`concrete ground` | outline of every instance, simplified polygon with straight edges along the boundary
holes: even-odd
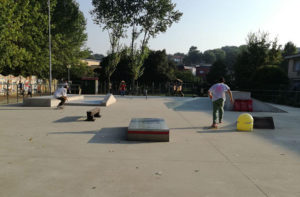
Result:
[[[241,112],[225,112],[225,120],[221,127],[217,130],[207,128],[211,125],[211,102],[206,98],[152,97],[126,97],[117,97],[117,103],[107,107],[101,107],[101,118],[93,122],[84,121],[86,112],[91,106],[66,106],[64,110],[58,110],[44,107],[0,106],[1,125],[0,132],[0,197],[46,197],[50,196],[79,197],[151,197],[155,196],[164,197],[179,197],[186,196],[191,197],[210,196],[233,197],[300,196],[300,133],[299,129],[300,117],[300,109],[282,106],[276,106],[289,113],[251,113],[255,116],[273,116],[276,130],[255,130],[251,132],[236,132],[236,121]],[[126,128],[133,117],[138,118],[164,118],[171,131],[170,136],[170,142],[148,143],[126,141]]]

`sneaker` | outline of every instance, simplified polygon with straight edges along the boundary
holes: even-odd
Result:
[[[216,124],[212,124],[212,126],[210,127],[214,128],[218,128],[218,125]]]
[[[220,124],[223,123],[221,120],[219,122]]]
[[[57,109],[64,109],[64,107],[62,106],[57,106]]]

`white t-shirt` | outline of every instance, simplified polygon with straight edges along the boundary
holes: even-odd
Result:
[[[58,98],[63,96],[67,96],[67,92],[66,88],[60,87],[62,88],[57,89],[54,94],[54,97]]]
[[[212,96],[213,94],[212,101],[213,101],[217,100],[221,98],[223,98],[225,102],[226,98],[226,97],[225,93],[229,90],[231,89],[225,84],[223,83],[218,83],[214,85],[208,90],[212,93]]]

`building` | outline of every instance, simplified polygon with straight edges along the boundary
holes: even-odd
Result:
[[[184,56],[176,55],[172,56],[170,56],[170,59],[176,63],[177,65],[182,64],[183,64],[183,62]]]
[[[210,71],[211,65],[212,64],[201,64],[197,66],[196,67],[196,76],[200,76],[203,80],[206,80],[206,77],[209,71]]]
[[[90,59],[82,59],[81,61],[85,63],[87,63],[87,65],[93,69],[100,68],[101,61],[100,60]]]
[[[300,90],[300,53],[298,54],[285,57],[289,62],[288,65],[288,76],[291,82],[291,85],[292,89],[296,90]]]

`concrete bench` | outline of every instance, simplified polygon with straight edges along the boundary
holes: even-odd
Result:
[[[128,128],[127,137],[128,140],[137,141],[153,141],[168,142],[169,140],[169,129],[166,124],[164,120],[165,119],[155,118],[133,118],[130,123]]]
[[[85,120],[90,121],[94,121],[95,120],[94,117],[101,117],[100,114],[100,108],[96,107],[97,108],[94,108],[90,110],[87,111],[87,119]]]

